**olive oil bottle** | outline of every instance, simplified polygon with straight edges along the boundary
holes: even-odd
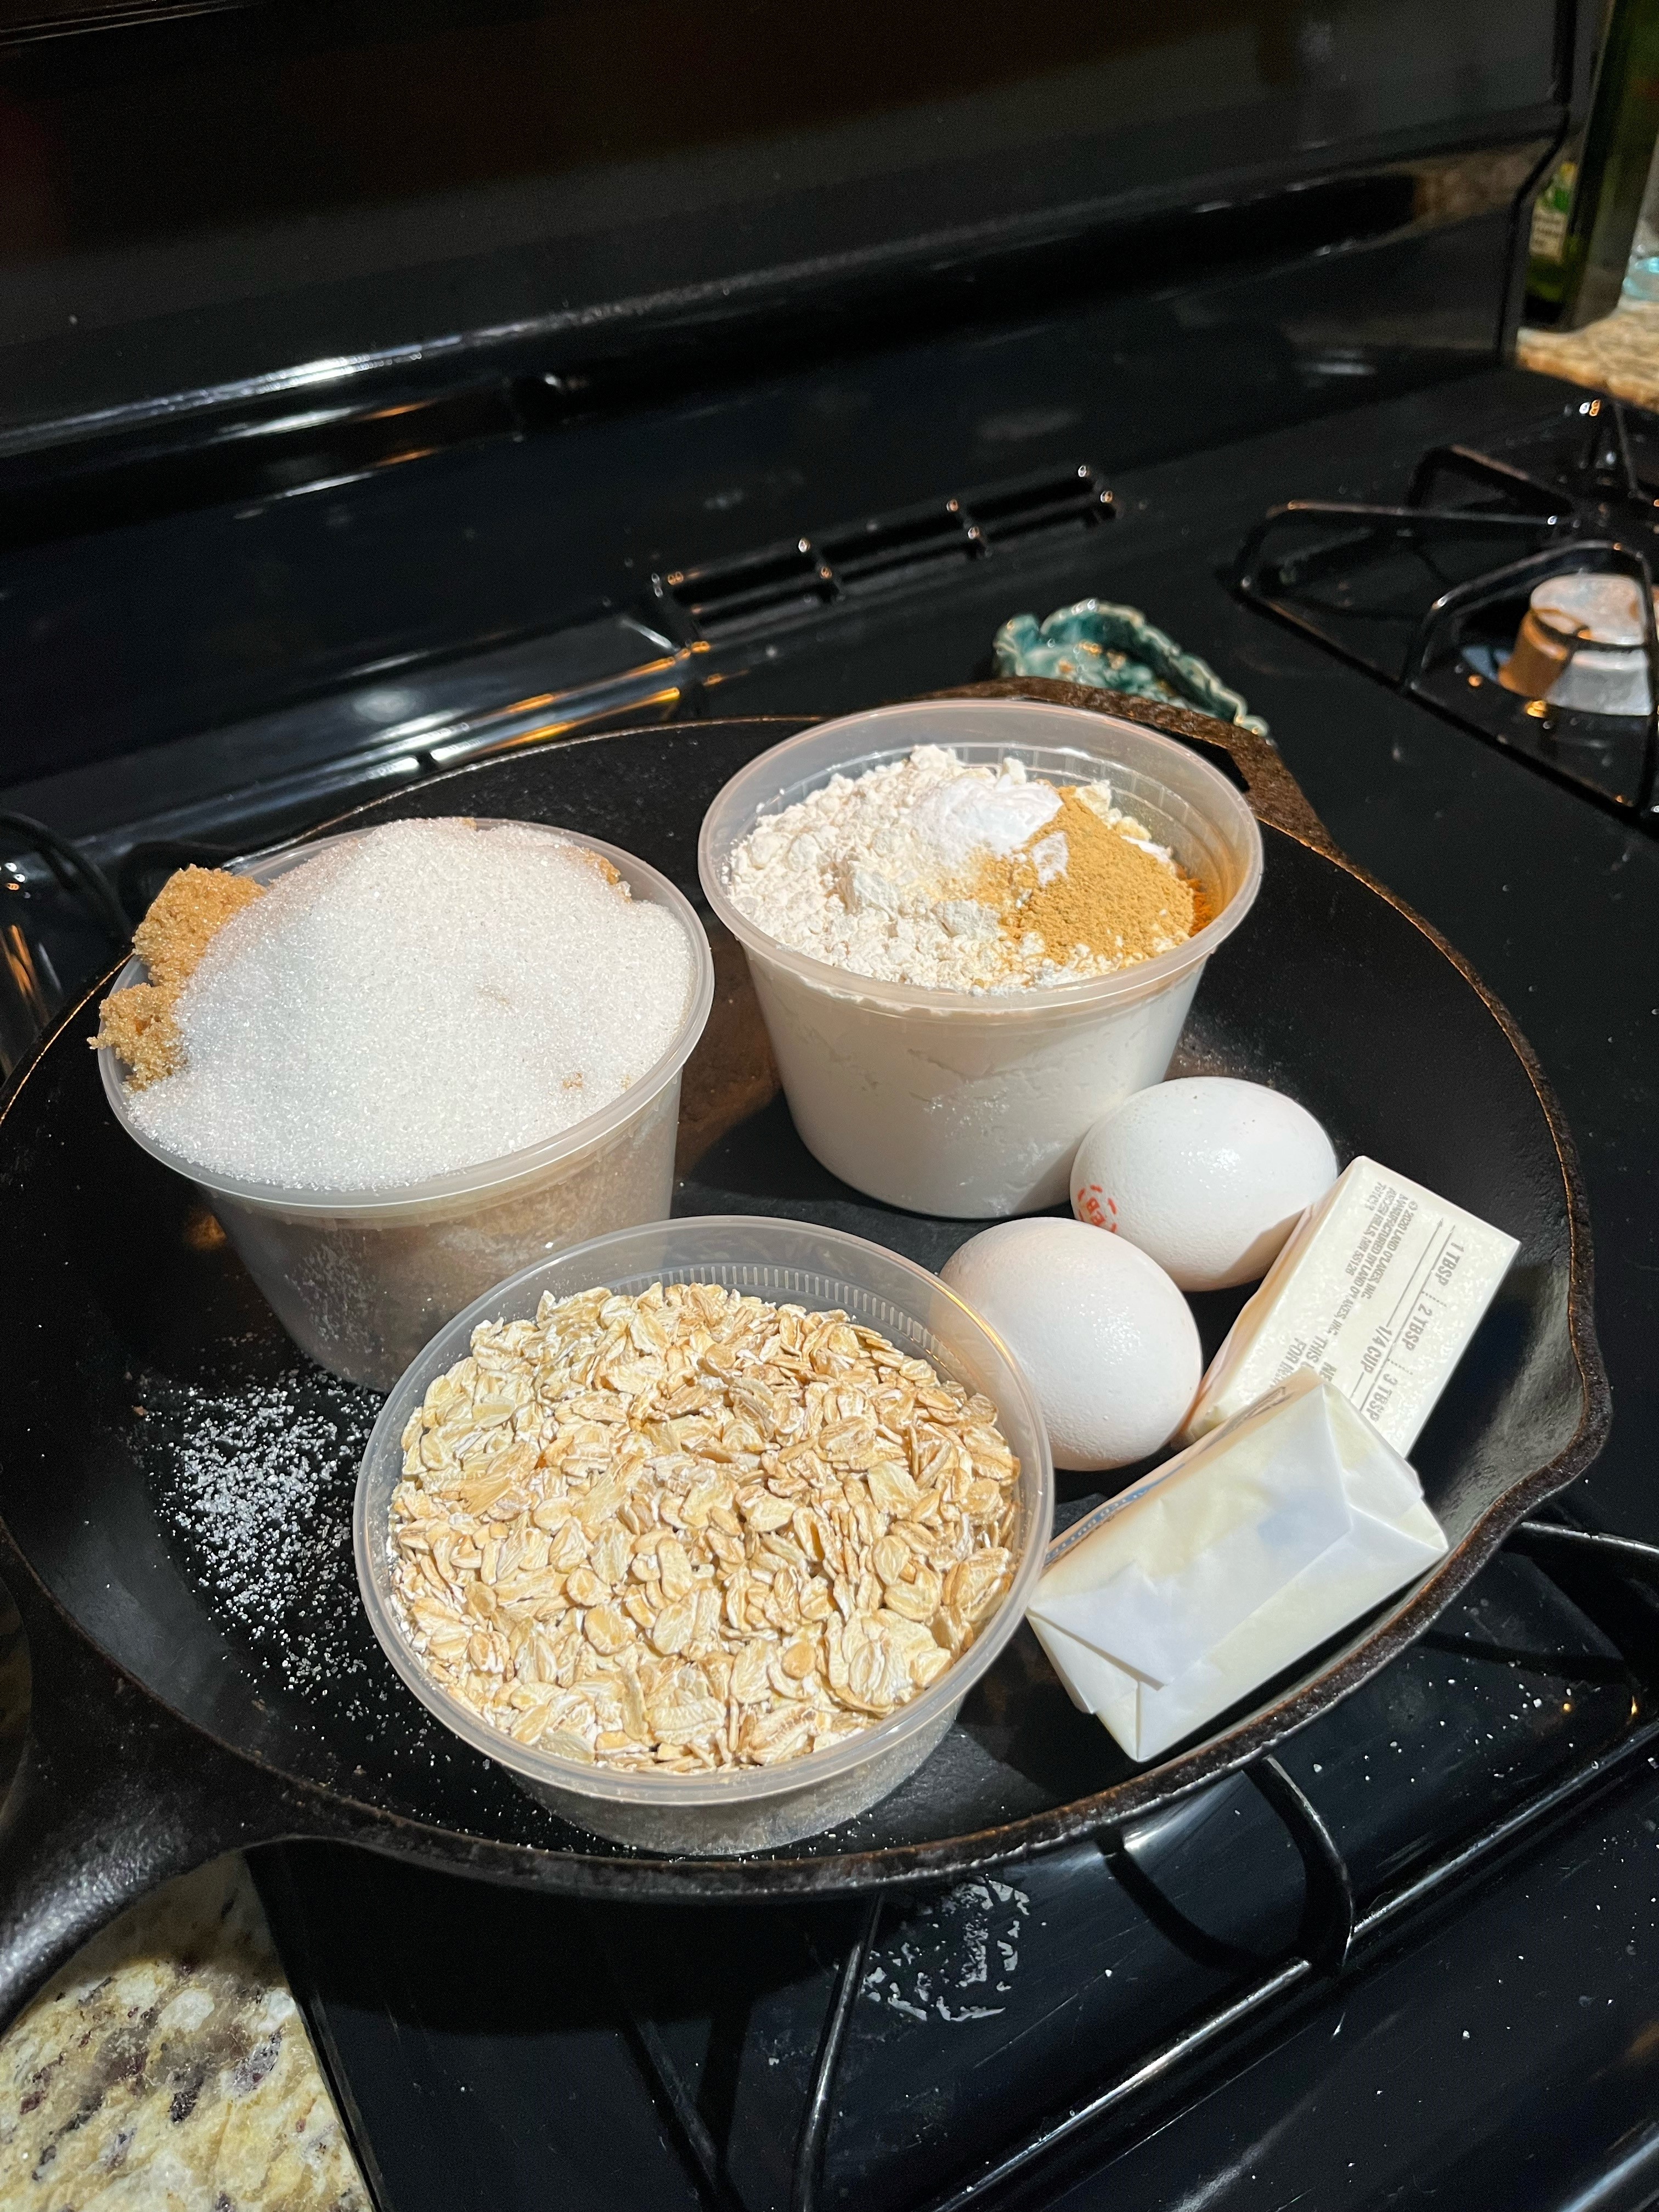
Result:
[[[1659,0],[1613,0],[1597,67],[1590,112],[1580,144],[1568,147],[1535,201],[1529,241],[1526,319],[1536,326],[1576,328],[1612,311],[1619,298],[1659,131]]]

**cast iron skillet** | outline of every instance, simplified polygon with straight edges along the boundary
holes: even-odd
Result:
[[[1419,1471],[1453,1545],[1435,1572],[1254,1710],[1150,1770],[1136,1771],[1066,1698],[1024,1630],[973,1696],[941,1750],[899,1792],[846,1829],[775,1856],[717,1862],[652,1859],[595,1842],[533,1806],[504,1773],[432,1725],[368,1638],[342,1556],[355,1461],[374,1401],[295,1370],[295,1355],[188,1188],[129,1143],[106,1111],[88,1039],[97,991],[64,1017],[0,1106],[0,1567],[21,1610],[32,1653],[33,1706],[22,1765],[0,1819],[0,2017],[8,2014],[90,1931],[145,1889],[234,1845],[328,1837],[526,1887],[639,1899],[801,1896],[954,1876],[1114,1826],[1246,1761],[1345,1696],[1427,1626],[1528,1510],[1581,1473],[1605,1437],[1609,1401],[1592,1327],[1586,1206],[1569,1135],[1525,1041],[1452,950],[1335,851],[1271,747],[1202,716],[1028,681],[975,691],[1040,696],[1158,725],[1207,752],[1246,787],[1266,834],[1266,881],[1255,913],[1211,964],[1182,1051],[1188,1067],[1263,1078],[1305,1102],[1346,1153],[1364,1149],[1517,1235],[1521,1258],[1418,1450]],[[800,725],[755,720],[672,726],[523,749],[386,798],[348,819],[464,813],[550,819],[631,848],[696,893],[695,837],[708,802],[737,767]],[[790,1213],[854,1229],[936,1267],[973,1226],[894,1212],[837,1184],[801,1148],[783,1108],[740,957],[724,943],[715,1017],[685,1086],[679,1210]],[[273,1424],[309,1445],[321,1487],[277,1546],[301,1547],[279,1620],[252,1621],[224,1598],[222,1563],[179,1534],[175,1510],[211,1439],[221,1458],[269,1449]],[[1200,1302],[1212,1344],[1238,1299]],[[1091,1478],[1066,1479],[1062,1499],[1088,1493]]]

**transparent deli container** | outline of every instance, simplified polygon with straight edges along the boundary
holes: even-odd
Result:
[[[619,1226],[662,1217],[672,1200],[681,1069],[703,1030],[713,1000],[713,963],[706,934],[691,905],[669,880],[634,856],[599,841],[533,823],[516,823],[605,856],[618,871],[635,899],[665,907],[681,925],[691,957],[691,975],[681,1026],[660,1058],[610,1105],[536,1146],[405,1188],[371,1191],[301,1189],[214,1176],[158,1144],[132,1121],[115,1054],[106,1047],[98,1054],[106,1095],[117,1118],[137,1145],[198,1186],[259,1288],[296,1344],[319,1364],[349,1381],[386,1390],[436,1328],[491,1284],[540,1255]],[[237,863],[236,872],[267,883],[333,846],[370,833],[357,830]],[[113,988],[143,979],[143,964],[135,958],[118,975]],[[481,830],[505,825],[478,817]]]
[[[1126,1095],[1163,1079],[1207,958],[1245,917],[1258,890],[1262,862],[1261,832],[1244,799],[1215,769],[1171,738],[1109,715],[1036,702],[963,700],[902,704],[824,723],[764,753],[726,785],[704,818],[698,857],[702,885],[717,917],[744,945],[792,1114],[803,1140],[823,1164],[854,1188],[900,1207],[953,1218],[1000,1217],[1042,1209],[1065,1200],[1073,1151],[1092,1121]],[[729,896],[729,857],[760,820],[801,800],[838,773],[854,778],[926,744],[949,746],[969,764],[1018,758],[1034,775],[1060,784],[1109,780],[1115,795],[1206,889],[1214,917],[1181,947],[1117,973],[1068,985],[986,994],[877,982],[790,950],[738,909]]]
[[[360,1586],[369,1620],[398,1674],[425,1705],[466,1743],[508,1768],[529,1793],[578,1826],[627,1844],[665,1853],[730,1854],[777,1847],[848,1820],[888,1794],[920,1765],[947,1732],[968,1689],[988,1669],[1019,1624],[1042,1565],[1054,1511],[1054,1479],[1044,1428],[1030,1386],[1001,1340],[931,1273],[890,1251],[838,1231],[763,1217],[715,1216],[663,1222],[616,1232],[537,1263],[477,1301],[433,1340],[388,1397],[365,1451],[355,1502],[354,1537]],[[402,1432],[432,1381],[463,1358],[479,1322],[532,1316],[544,1292],[560,1299],[600,1285],[624,1292],[672,1280],[710,1282],[815,1310],[841,1310],[995,1403],[1001,1429],[1020,1462],[1013,1577],[1008,1595],[975,1642],[928,1690],[849,1742],[773,1767],[689,1775],[622,1773],[521,1747],[450,1697],[424,1671],[400,1627],[390,1577],[389,1521],[392,1494],[402,1474]]]

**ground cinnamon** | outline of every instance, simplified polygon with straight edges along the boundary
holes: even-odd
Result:
[[[1025,846],[1007,858],[985,857],[975,869],[966,896],[994,910],[1012,947],[1033,933],[1042,939],[1043,952],[1054,964],[1129,965],[1183,944],[1208,917],[1201,887],[1159,854],[1146,849],[1151,833],[1127,815],[1112,821],[1079,787],[1060,787],[1060,809]]]

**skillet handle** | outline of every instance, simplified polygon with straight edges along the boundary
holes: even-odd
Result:
[[[1193,709],[1059,680],[1023,677],[1000,679],[929,695],[939,698],[1024,698],[1060,705],[1137,723],[1176,738],[1200,753],[1222,754],[1243,781],[1249,805],[1258,818],[1326,853],[1336,855],[1339,850],[1270,738]]]
[[[18,1765],[0,1812],[0,2027],[6,2024],[89,1936],[157,1886],[235,1847],[329,1829],[296,1790],[187,1727],[75,1631],[0,1531],[0,1570],[27,1639],[29,1711]]]

